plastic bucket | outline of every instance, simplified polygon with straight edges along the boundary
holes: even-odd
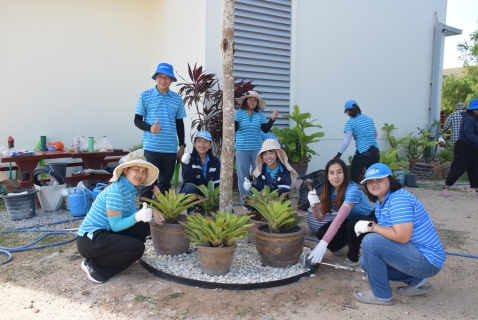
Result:
[[[38,196],[41,206],[44,211],[55,211],[59,210],[63,202],[62,190],[66,189],[66,183],[61,185],[45,186],[34,185],[35,189],[39,191]]]
[[[47,164],[52,170],[64,178],[65,178],[66,174],[67,167],[67,163],[51,163]]]
[[[79,216],[83,216],[87,214],[91,206],[89,199],[89,197],[85,192],[83,189],[78,188],[74,188],[73,193],[68,194],[69,201],[70,213],[71,215],[76,217]]]
[[[11,220],[17,220],[30,218],[36,215],[36,194],[38,190],[29,189],[27,190],[18,190],[9,192],[8,194],[21,193],[25,194],[12,195],[8,196],[7,193],[1,194],[0,196],[5,202],[6,207],[8,213]]]

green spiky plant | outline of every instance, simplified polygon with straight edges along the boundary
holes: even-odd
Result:
[[[252,196],[246,195],[246,200],[250,206],[254,207],[262,216],[267,223],[268,227],[270,233],[285,233],[292,232],[298,225],[299,221],[296,208],[291,207],[291,201],[285,199],[286,195],[285,193],[279,196],[278,195],[277,190],[270,192],[269,186],[265,186],[262,193],[258,192],[255,188],[251,188]],[[269,195],[269,198],[260,196],[262,195],[260,194]]]
[[[200,200],[204,199],[206,200],[198,205],[204,210],[207,215],[218,210],[220,201],[219,197],[219,193],[220,187],[214,188],[214,181],[209,181],[207,186],[203,185],[198,186],[192,183],[186,183],[193,186],[194,186],[201,191],[202,195],[197,195]]]
[[[266,203],[275,200],[284,201],[285,197],[286,197],[287,193],[283,193],[279,198],[279,189],[271,191],[269,186],[265,185],[261,191],[257,191],[254,187],[251,190],[252,195],[244,195],[249,205],[252,207],[257,203],[263,199]],[[252,220],[258,220],[265,221],[262,215],[257,211],[252,213]]]
[[[166,223],[176,223],[180,213],[186,210],[207,200],[208,199],[199,199],[198,201],[198,196],[194,194],[188,194],[188,195],[181,193],[177,194],[176,190],[172,188],[162,194],[156,186],[153,190],[153,193],[156,200],[150,199],[145,197],[141,197],[140,200],[143,200],[149,202],[148,207],[157,211],[162,215]]]
[[[238,240],[248,236],[248,230],[253,224],[248,224],[249,216],[244,216],[238,217],[237,215],[222,211],[215,213],[211,213],[211,217],[204,216],[200,214],[192,215],[187,215],[188,222],[178,222],[186,228],[186,237],[194,244],[199,246],[216,247],[228,247],[234,245]]]

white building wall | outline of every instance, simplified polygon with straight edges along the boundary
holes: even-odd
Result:
[[[438,21],[445,22],[447,0],[395,1],[366,0],[362,1],[302,0],[293,2],[293,36],[291,105],[297,104],[304,111],[311,112],[322,126],[326,136],[313,146],[321,157],[314,156],[309,166],[309,171],[324,167],[327,161],[336,155],[344,136],[343,129],[348,117],[343,112],[344,103],[351,98],[357,100],[363,113],[372,117],[379,133],[379,146],[385,149],[389,147],[381,128],[384,123],[393,124],[401,129],[391,133],[397,137],[403,137],[409,132],[417,132],[417,126],[423,129],[428,122],[433,41],[435,19],[434,12],[437,12]],[[348,164],[347,157],[355,152],[354,140],[342,157]]]

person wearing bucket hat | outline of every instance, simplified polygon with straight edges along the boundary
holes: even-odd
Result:
[[[111,184],[107,187],[97,196],[85,218],[79,228],[77,240],[78,253],[86,259],[81,262],[81,268],[92,282],[102,283],[111,277],[127,268],[143,255],[145,248],[144,243],[146,238],[150,233],[150,227],[149,223],[153,215],[158,224],[162,224],[163,217],[157,212],[147,207],[146,202],[138,212],[135,205],[137,192],[136,187],[150,185],[155,181],[158,174],[158,169],[141,155],[135,154],[129,154],[125,159],[124,163],[116,167],[110,180]]]
[[[478,197],[478,115],[478,99],[474,99],[469,101],[469,106],[466,112],[463,113],[459,131],[459,137],[454,146],[454,153],[455,155],[451,165],[450,170],[445,182],[445,186],[442,191],[442,195],[446,197],[450,197],[449,188],[466,172],[468,176],[470,187],[475,189],[475,197]]]
[[[324,220],[326,215],[336,211],[337,213],[335,218],[321,226],[315,234],[320,241],[308,257],[313,263],[320,263],[327,248],[336,255],[346,254],[346,258],[343,263],[348,266],[354,266],[358,265],[361,241],[363,237],[357,236],[354,231],[355,222],[362,220],[374,221],[375,217],[373,213],[373,208],[370,204],[365,195],[357,184],[350,180],[350,176],[348,168],[341,159],[332,159],[326,164],[324,182],[320,197],[317,195],[315,190],[309,192],[308,198],[312,212],[317,221],[320,222]],[[319,203],[320,213],[316,208],[316,203]]]
[[[435,276],[441,269],[446,259],[444,250],[433,223],[423,204],[409,192],[403,189],[400,183],[393,177],[390,169],[386,164],[376,163],[368,168],[362,181],[369,200],[375,204],[376,223],[369,221],[358,221],[354,229],[357,235],[365,235],[362,241],[362,255],[360,259],[360,265],[367,274],[371,289],[353,292],[353,296],[357,301],[369,304],[390,305],[394,303],[390,281],[403,282],[406,286],[399,287],[396,292],[400,295],[413,296],[425,294],[434,290],[434,286],[426,284],[429,278]]]
[[[296,171],[291,167],[288,161],[288,158],[284,150],[282,150],[278,141],[274,139],[266,139],[263,143],[261,148],[255,160],[255,165],[256,167],[253,174],[256,179],[255,183],[251,183],[247,178],[244,179],[243,188],[248,192],[252,187],[259,191],[260,191],[267,185],[270,189],[272,191],[279,189],[279,196],[284,193],[289,193],[291,187],[297,179],[298,175]]]
[[[267,105],[258,92],[254,91],[249,91],[243,96],[236,99],[240,107],[235,113],[235,128],[236,170],[238,178],[238,187],[241,197],[241,201],[244,205],[245,201],[242,195],[250,194],[250,191],[244,190],[243,185],[244,179],[249,177],[251,164],[255,170],[255,161],[263,142],[261,138],[261,132],[268,133],[278,115],[278,108],[274,110],[268,122],[263,111]]]
[[[159,173],[158,180],[154,182],[153,186],[142,187],[140,196],[151,199],[153,195],[152,188],[156,185],[162,193],[171,187],[170,182],[173,176],[176,162],[179,164],[184,153],[185,143],[185,134],[183,118],[187,117],[182,99],[177,93],[173,92],[169,89],[171,83],[176,81],[174,74],[173,66],[167,63],[162,62],[158,66],[152,78],[156,81],[156,87],[145,91],[140,95],[136,106],[134,122],[136,127],[143,131],[143,135],[142,140],[145,158],[159,169]]]
[[[194,137],[193,144],[194,149],[191,154],[186,151],[182,158],[182,171],[183,185],[180,192],[187,194],[202,194],[196,186],[204,185],[207,186],[209,182],[213,182],[215,188],[219,186],[221,167],[220,160],[212,154],[212,136],[208,131],[202,130],[196,133]],[[189,208],[188,213],[192,212],[195,208]]]
[[[459,137],[459,133],[460,125],[462,118],[465,113],[466,105],[462,102],[461,102],[456,105],[456,111],[450,114],[447,119],[445,123],[441,133],[442,135],[446,133],[450,128],[451,130],[450,142],[454,145],[456,141],[457,141]]]
[[[376,139],[378,134],[372,118],[361,113],[361,110],[356,100],[348,100],[345,104],[344,111],[350,118],[346,123],[344,128],[345,136],[344,140],[337,154],[334,158],[338,160],[348,147],[353,137],[356,142],[356,150],[351,165],[351,180],[358,183],[358,179],[364,168],[367,168],[374,163],[379,162],[380,156],[378,146]]]

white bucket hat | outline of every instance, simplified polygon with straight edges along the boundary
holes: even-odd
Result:
[[[241,105],[242,105],[243,101],[248,98],[255,98],[258,102],[258,106],[260,110],[264,110],[266,107],[266,103],[260,96],[256,91],[248,91],[241,97],[236,99],[237,102]]]
[[[138,166],[143,167],[147,169],[147,175],[145,179],[141,184],[145,186],[151,185],[157,179],[159,172],[158,168],[152,164],[146,161],[146,158],[142,155],[138,154],[130,153],[125,158],[124,162],[115,168],[113,175],[109,182],[113,183],[117,181],[120,177],[123,172],[123,169],[134,166]]]

